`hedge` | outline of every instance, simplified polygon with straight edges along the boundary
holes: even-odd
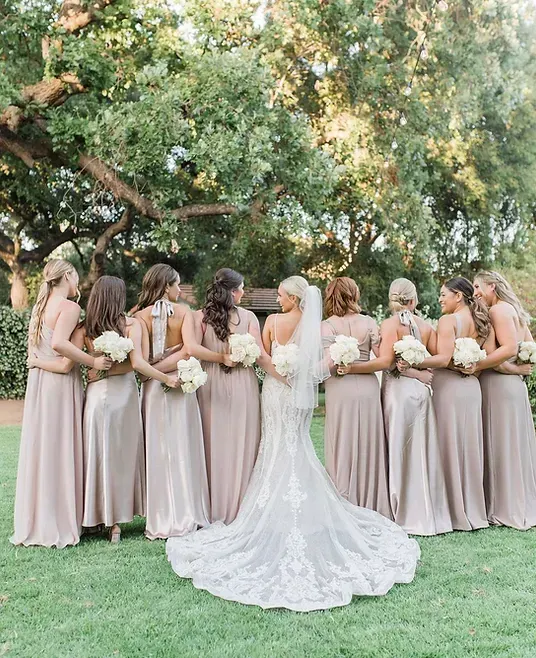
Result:
[[[0,399],[22,399],[25,394],[27,375],[27,339],[30,311],[15,311],[10,307],[0,305]]]
[[[15,311],[10,307],[0,305],[0,399],[22,399],[25,393],[27,374],[26,362],[27,356],[27,334],[30,315],[30,311]],[[533,414],[536,418],[536,370],[527,383]]]

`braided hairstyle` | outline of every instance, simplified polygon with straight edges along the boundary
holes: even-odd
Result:
[[[484,340],[489,336],[491,329],[491,322],[488,310],[483,303],[474,297],[474,288],[471,282],[467,279],[463,277],[455,277],[443,283],[445,287],[452,292],[462,294],[465,305],[470,309],[478,336]]]
[[[230,334],[230,321],[231,313],[235,305],[232,292],[240,287],[244,281],[244,277],[239,273],[229,268],[222,268],[216,272],[213,282],[208,288],[206,294],[205,303],[203,309],[203,319],[206,324],[212,326],[218,339],[222,341],[226,341]]]
[[[69,262],[62,259],[52,259],[44,266],[43,275],[44,280],[39,289],[36,301],[32,311],[29,327],[29,343],[34,346],[38,344],[41,336],[43,321],[44,311],[52,289],[60,284],[65,276],[74,272],[76,268]]]

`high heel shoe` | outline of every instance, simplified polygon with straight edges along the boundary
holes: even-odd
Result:
[[[119,525],[118,524],[114,524],[110,529],[109,535],[110,537],[110,542],[113,544],[117,544],[120,542],[121,534],[121,530]]]

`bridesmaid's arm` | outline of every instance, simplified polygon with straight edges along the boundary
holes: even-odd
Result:
[[[533,368],[533,364],[517,364],[506,361],[499,365],[495,367],[494,370],[502,374],[512,375],[531,376]]]
[[[140,323],[137,319],[133,319],[132,324],[127,327],[128,335],[134,343],[134,348],[129,355],[130,363],[135,370],[145,376],[157,380],[171,388],[176,388],[179,384],[178,376],[172,376],[160,372],[150,365],[143,357],[142,344],[142,329]]]
[[[437,331],[437,338],[432,338],[427,342],[432,349],[435,342],[436,352],[435,356],[426,357],[423,362],[415,367],[420,370],[424,370],[428,368],[447,368],[452,359],[454,351],[456,334],[455,327],[455,318],[451,315],[445,315],[440,318]]]
[[[28,360],[28,366],[31,368],[36,367],[43,370],[59,374],[68,374],[72,369],[76,362],[66,357],[59,359],[47,359],[38,357],[36,354],[30,354]],[[74,332],[70,342],[81,351],[84,345],[85,330],[79,327]]]
[[[490,310],[490,314],[496,338],[496,343],[500,346],[489,354],[486,358],[476,364],[475,370],[476,372],[488,369],[494,368],[516,355],[518,351],[517,332],[514,320],[510,313],[499,305],[495,305]]]
[[[52,348],[61,355],[79,363],[98,370],[109,370],[113,364],[112,360],[104,356],[98,357],[94,357],[84,352],[70,341],[70,339],[78,324],[80,313],[80,307],[76,303],[66,300],[62,304],[62,308],[59,315],[53,332],[51,344]]]
[[[233,367],[237,364],[231,360],[228,354],[224,353],[214,352],[201,345],[203,337],[201,314],[189,312],[186,315],[182,327],[182,333],[185,349],[188,354],[204,361],[223,364],[229,367]]]

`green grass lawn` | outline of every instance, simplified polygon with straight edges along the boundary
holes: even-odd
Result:
[[[282,611],[268,611],[223,601],[194,588],[189,581],[177,578],[166,561],[164,543],[144,540],[142,520],[125,527],[121,544],[113,546],[103,539],[84,539],[78,547],[61,550],[12,547],[8,540],[12,529],[12,514],[20,429],[0,427],[0,656],[34,658],[41,656],[54,658],[147,657],[198,658],[218,657],[241,658],[265,657],[380,658],[536,657],[536,533],[499,528],[419,540],[423,556],[413,584],[396,586],[386,597],[354,599],[350,606],[330,611],[305,614]],[[314,419],[315,445],[321,449],[322,418]]]

